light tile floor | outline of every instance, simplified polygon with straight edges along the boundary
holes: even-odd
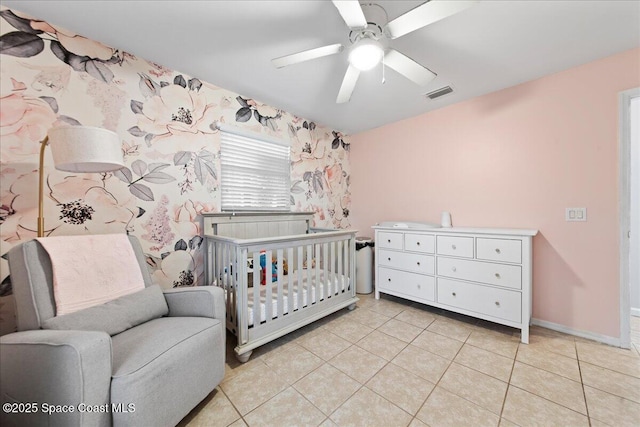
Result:
[[[179,426],[432,426],[627,426],[640,426],[640,318],[632,317],[632,350],[619,349],[537,327],[531,327],[530,345],[520,344],[518,330],[389,297],[375,300],[372,295],[361,295],[355,311],[343,310],[256,350],[247,364],[239,364],[233,354],[234,336],[228,335],[226,375],[222,383],[181,422]]]

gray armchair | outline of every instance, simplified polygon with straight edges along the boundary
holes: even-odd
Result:
[[[162,291],[152,283],[139,242],[129,237],[145,281],[145,289],[99,306],[56,317],[51,262],[46,251],[36,240],[26,242],[12,249],[8,256],[17,310],[18,332],[0,337],[0,393],[3,409],[0,413],[0,425],[51,425],[70,426],[91,425],[166,426],[175,425],[217,386],[223,378],[225,357],[225,310],[223,290],[216,287],[196,287]]]

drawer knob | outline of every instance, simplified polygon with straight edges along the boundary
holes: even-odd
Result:
[[[455,250],[456,250],[456,245],[454,245],[456,244],[452,245],[452,249]]]
[[[502,278],[501,277],[501,275],[499,273],[495,273],[495,277],[498,279]]]
[[[417,245],[418,246],[420,246],[420,242],[418,240]]]
[[[495,251],[498,255],[499,254],[501,253],[501,250],[498,248],[496,248]]]
[[[418,260],[417,265],[420,266],[420,262]]]
[[[388,278],[388,281],[391,282],[391,278]]]
[[[421,285],[419,284],[417,285],[417,289],[421,290],[419,289],[421,289]]]
[[[496,301],[495,304],[498,308],[500,306],[500,302],[498,301]]]
[[[391,259],[392,258],[388,257],[388,261],[391,261]]]
[[[454,292],[452,292],[452,296],[454,296],[455,298],[456,294],[455,292]]]
[[[454,272],[458,271],[457,270],[455,266],[453,267],[452,268],[453,273]]]
[[[391,241],[392,240],[388,239],[388,243],[391,243]]]

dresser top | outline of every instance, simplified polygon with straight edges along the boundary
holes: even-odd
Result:
[[[419,232],[423,233],[454,234],[476,234],[520,236],[535,236],[539,230],[531,229],[503,228],[483,228],[461,227],[431,227],[427,228],[423,227],[412,227],[409,223],[409,226],[396,226],[376,225],[371,228],[378,230],[402,232]]]

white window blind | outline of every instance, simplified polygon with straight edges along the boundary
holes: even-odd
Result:
[[[290,145],[269,137],[244,131],[231,126],[219,125],[221,132],[221,205],[222,211],[290,211]]]

